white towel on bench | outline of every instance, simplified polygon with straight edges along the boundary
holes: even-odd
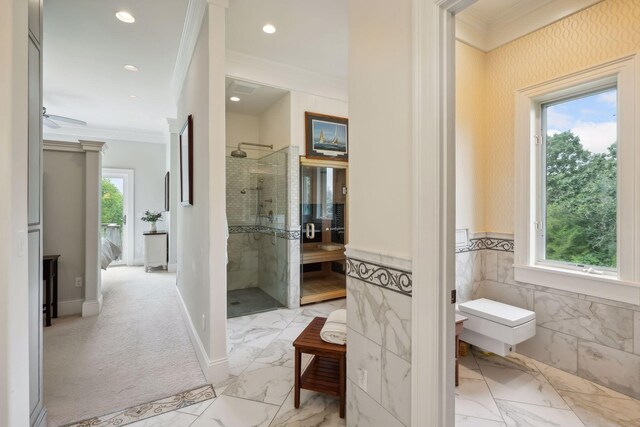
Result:
[[[329,316],[320,333],[321,339],[327,342],[340,345],[345,345],[347,338],[346,311],[345,309],[334,310]]]

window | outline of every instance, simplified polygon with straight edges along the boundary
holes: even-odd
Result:
[[[516,161],[515,168],[515,232],[514,277],[516,281],[640,305],[640,196],[640,127],[640,89],[636,86],[640,79],[635,55],[518,91],[516,95],[515,138]]]
[[[538,261],[582,269],[595,268],[604,273],[617,271],[617,87],[614,86],[541,104],[542,137],[539,152],[540,176],[538,218]]]

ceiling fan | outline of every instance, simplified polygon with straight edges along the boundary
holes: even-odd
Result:
[[[47,110],[46,107],[43,107],[43,124],[49,128],[56,129],[62,127],[57,123],[57,121],[83,126],[87,126],[87,122],[75,119],[62,116],[54,115],[47,114]]]

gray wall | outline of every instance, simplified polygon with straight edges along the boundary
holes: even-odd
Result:
[[[184,124],[189,114],[193,115],[194,160],[193,169],[194,205],[189,207],[178,206],[178,246],[178,287],[194,325],[205,349],[210,349],[210,334],[201,327],[201,317],[210,318],[209,294],[209,197],[208,193],[209,185],[209,146],[209,93],[208,17],[205,16],[191,62],[178,103],[178,122]]]
[[[54,151],[45,150],[43,157],[43,194],[43,241],[44,255],[55,254],[61,255],[59,262],[59,302],[62,315],[73,313],[65,310],[74,306],[81,309],[81,304],[84,297],[85,253],[85,153]],[[75,287],[75,277],[81,277],[83,281],[83,287]],[[64,301],[73,301],[77,304],[66,305]]]
[[[164,211],[164,177],[166,173],[166,146],[162,144],[135,142],[108,142],[103,158],[103,168],[134,169],[134,207],[133,211],[135,216],[134,231],[134,264],[143,265],[143,232],[147,230],[149,225],[140,219],[146,210],[159,211]],[[158,229],[165,229],[169,226],[164,221],[158,223]]]

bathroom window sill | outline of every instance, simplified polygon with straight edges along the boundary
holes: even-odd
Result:
[[[519,282],[542,286],[611,300],[640,306],[640,284],[622,280],[611,276],[595,275],[579,271],[574,271],[548,266],[515,264],[514,269],[514,279]]]

